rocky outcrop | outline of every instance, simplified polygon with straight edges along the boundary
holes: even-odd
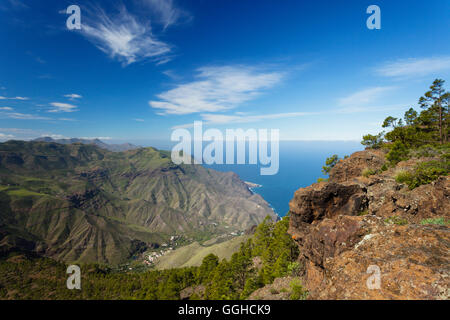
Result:
[[[341,161],[331,170],[329,182],[317,183],[297,191],[290,203],[290,211],[291,215],[289,232],[300,248],[299,261],[303,267],[302,282],[309,291],[309,299],[448,299],[450,295],[450,266],[449,262],[450,232],[448,225],[424,225],[420,223],[424,218],[442,217],[447,220],[450,215],[450,180],[448,176],[442,177],[433,183],[410,190],[405,186],[396,182],[394,178],[397,169],[380,170],[384,163],[384,155],[382,151],[367,150],[353,154],[347,159]],[[362,172],[367,168],[379,172],[369,177],[362,177]],[[403,169],[416,165],[417,161],[398,164]]]
[[[287,276],[289,277],[276,278],[272,284],[269,284],[255,291],[249,296],[248,300],[289,300],[292,293],[291,282],[295,281],[295,277]]]
[[[345,182],[350,181],[357,177],[360,177],[365,169],[378,170],[385,164],[385,152],[381,150],[366,150],[364,151],[356,152],[352,154],[349,158],[342,160],[335,165],[330,172],[329,179],[330,182]]]

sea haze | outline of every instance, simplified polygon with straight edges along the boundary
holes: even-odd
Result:
[[[277,214],[282,218],[289,210],[289,202],[292,198],[296,190],[316,182],[319,177],[326,178],[321,171],[327,157],[334,154],[338,154],[341,157],[363,149],[363,146],[357,141],[281,141],[279,151],[280,161],[279,170],[276,175],[268,176],[264,176],[260,175],[260,169],[259,165],[205,165],[205,167],[211,168],[220,171],[232,171],[238,174],[242,180],[255,183],[263,186],[252,190],[261,195],[272,207]]]

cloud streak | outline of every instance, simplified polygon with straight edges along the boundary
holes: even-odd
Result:
[[[81,95],[72,93],[73,94],[67,94],[63,96],[71,100],[80,99],[83,97]]]
[[[440,57],[419,58],[401,59],[393,62],[389,62],[375,68],[375,72],[379,75],[386,77],[399,78],[408,78],[420,76],[424,76],[432,74],[439,73],[446,71],[450,71],[450,56],[444,56]]]
[[[163,25],[164,30],[170,26],[176,24],[180,19],[185,18],[189,18],[191,17],[187,12],[175,7],[173,0],[140,0],[144,5],[148,7],[158,16],[157,20]]]
[[[25,100],[29,100],[29,98],[27,97],[15,96],[17,97],[8,97],[0,96],[0,100],[19,100],[23,101]]]
[[[137,17],[129,13],[123,5],[118,14],[110,17],[100,8],[95,10],[95,14],[91,14],[84,18],[81,31],[83,35],[99,49],[112,58],[121,61],[125,66],[142,60],[151,59],[157,62],[167,58],[167,54],[171,51],[171,47],[167,44],[159,40],[154,36],[149,22],[140,22]]]
[[[73,112],[78,111],[77,106],[70,104],[66,103],[54,102],[53,102],[49,104],[53,107],[47,111],[52,113],[67,112]]]
[[[358,112],[365,109],[369,106],[374,104],[378,99],[387,93],[395,89],[395,87],[389,86],[383,87],[373,87],[360,90],[342,98],[338,99],[338,104],[340,107],[339,112]]]
[[[232,109],[243,103],[255,98],[260,93],[262,89],[268,89],[279,83],[283,76],[282,72],[267,72],[259,71],[255,68],[244,66],[223,66],[219,67],[204,67],[197,70],[196,80],[191,82],[179,85],[173,89],[169,90],[158,95],[159,100],[155,100],[149,101],[149,105],[155,109],[162,110],[157,114],[164,115],[174,114],[179,115],[206,112],[215,112]]]
[[[264,120],[269,120],[285,118],[291,118],[307,116],[321,114],[318,112],[291,112],[289,113],[277,113],[273,114],[253,115],[242,115],[237,113],[233,115],[213,114],[201,114],[202,120],[204,124],[226,124],[245,123],[256,122]],[[191,124],[185,124],[176,126],[171,129],[184,128],[189,128],[193,126],[192,122]]]
[[[20,120],[54,120],[52,119],[47,117],[43,117],[38,115],[28,114],[13,112],[0,112],[0,117],[3,118],[13,119]]]

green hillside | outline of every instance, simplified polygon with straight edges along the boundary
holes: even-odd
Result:
[[[30,250],[60,260],[71,262],[90,262],[118,264],[151,247],[156,247],[174,235],[179,235],[192,241],[203,240],[234,231],[241,231],[259,223],[267,214],[274,215],[265,201],[258,195],[254,195],[236,174],[219,172],[196,165],[176,165],[170,161],[170,153],[150,148],[143,148],[122,152],[111,152],[95,146],[76,143],[67,145],[43,142],[10,141],[0,144],[0,253],[15,250]]]
[[[168,254],[161,257],[155,265],[157,269],[184,268],[182,267],[200,266],[205,257],[210,254],[215,254],[220,260],[225,259],[229,260],[231,258],[232,254],[238,251],[242,243],[246,242],[249,238],[248,234],[242,236],[236,237],[226,241],[210,244],[208,245],[204,243],[195,242],[189,245],[180,248]]]

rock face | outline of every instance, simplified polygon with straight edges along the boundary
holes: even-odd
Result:
[[[310,292],[309,299],[448,299],[450,295],[450,258],[450,230],[448,226],[419,224],[423,219],[441,217],[448,219],[450,215],[450,177],[442,177],[433,183],[421,186],[411,191],[405,186],[396,182],[394,178],[397,169],[391,169],[366,178],[361,176],[364,169],[380,170],[384,163],[384,155],[382,151],[364,150],[340,162],[331,170],[329,182],[317,183],[297,191],[290,203],[291,218],[289,232],[300,248],[300,262],[303,267],[302,282]],[[415,165],[417,161],[401,162],[398,167],[407,168]]]

